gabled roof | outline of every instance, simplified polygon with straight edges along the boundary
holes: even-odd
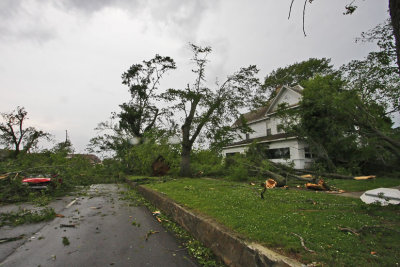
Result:
[[[236,126],[240,126],[242,123],[242,118],[247,122],[250,122],[258,120],[263,118],[265,115],[269,107],[268,103],[266,106],[261,107],[257,109],[241,115],[241,116],[242,117],[237,120],[235,122],[232,126],[234,127]]]
[[[274,105],[278,100],[285,90],[282,89],[289,89],[299,94],[302,94],[303,89],[304,88],[299,85],[297,85],[293,87],[285,86],[278,87],[275,91],[276,96],[268,101],[267,104],[257,109],[241,115],[241,118],[235,121],[235,123],[231,126],[233,127],[240,126],[242,123],[242,118],[248,123],[262,119],[268,114],[271,113],[272,108]]]
[[[303,87],[299,86],[301,85],[297,85],[293,87],[285,86],[283,86],[276,95],[274,99],[273,99],[266,112],[266,114],[271,113],[272,109],[275,105],[275,103],[277,103],[279,99],[283,94],[285,90],[291,90],[301,95],[302,93]]]

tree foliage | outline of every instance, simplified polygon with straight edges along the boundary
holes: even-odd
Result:
[[[6,148],[10,148],[14,149],[14,155],[16,156],[22,151],[24,154],[37,146],[40,139],[50,139],[50,134],[32,127],[25,127],[24,124],[27,119],[28,119],[27,114],[28,114],[24,107],[17,107],[17,109],[9,113],[1,113],[1,115],[3,122],[0,123],[0,144],[4,145]]]
[[[157,102],[159,95],[158,87],[162,78],[167,72],[176,68],[173,58],[158,55],[147,61],[143,61],[142,64],[133,64],[127,71],[122,74],[122,83],[128,86],[131,97],[129,101],[120,105],[121,111],[118,113],[113,113],[108,121],[101,122],[95,129],[100,134],[91,139],[88,147],[88,151],[98,153],[114,153],[118,159],[124,159],[126,155],[133,146],[144,142],[142,137],[147,133],[153,130],[158,119],[167,111],[164,109],[160,110]]]
[[[173,58],[156,55],[154,58],[148,61],[143,61],[143,64],[133,64],[127,71],[122,74],[122,83],[128,86],[131,97],[130,101],[120,105],[121,111],[116,115],[119,120],[119,128],[138,138],[142,137],[144,133],[152,129],[155,125],[157,119],[163,112],[155,103],[159,92],[157,90],[161,79],[168,71],[176,68]]]
[[[345,83],[339,76],[329,75],[327,76],[318,76],[304,83],[303,97],[297,110],[291,110],[281,106],[280,116],[284,119],[287,132],[296,134],[307,142],[316,156],[317,162],[322,162],[329,171],[336,171],[338,167],[346,169],[351,172],[358,172],[368,170],[368,167],[380,165],[385,166],[391,165],[399,159],[399,147],[395,146],[396,141],[390,137],[393,133],[391,120],[385,113],[385,108],[374,102],[364,102],[356,90],[350,90],[345,87]]]
[[[347,87],[352,90],[356,90],[359,94],[363,101],[370,103],[376,102],[384,107],[388,113],[400,112],[400,78],[396,62],[396,53],[394,39],[392,33],[392,27],[389,20],[384,23],[378,25],[371,30],[361,34],[361,38],[358,38],[357,41],[368,42],[376,42],[380,50],[375,52],[370,52],[366,58],[362,60],[353,60],[347,64],[341,67],[341,71],[347,82]]]
[[[255,66],[250,66],[246,68],[242,68],[237,72],[229,76],[221,83],[216,83],[214,88],[207,87],[205,76],[206,65],[208,61],[207,57],[212,51],[210,47],[202,47],[190,44],[193,55],[192,60],[195,66],[192,71],[196,76],[194,83],[183,89],[170,89],[162,95],[165,100],[171,101],[175,104],[169,108],[183,113],[183,124],[181,128],[182,134],[182,154],[180,176],[191,176],[190,163],[190,153],[194,143],[203,130],[206,136],[210,137],[222,129],[228,132],[228,128],[222,128],[231,124],[233,118],[238,118],[240,108],[247,106],[252,100],[255,90],[259,87],[259,82],[255,75],[258,71]]]
[[[270,94],[270,97],[275,97],[274,93],[275,89],[283,85],[294,86],[298,84],[303,85],[304,82],[318,75],[325,75],[329,74],[333,72],[333,66],[329,64],[331,60],[324,58],[320,59],[314,58],[310,58],[310,59],[281,68],[281,67],[273,71],[265,77],[263,86],[263,90]]]

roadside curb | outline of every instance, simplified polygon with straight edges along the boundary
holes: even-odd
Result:
[[[229,266],[305,266],[299,262],[271,250],[256,243],[250,243],[243,240],[238,237],[228,229],[213,220],[203,215],[197,214],[183,207],[164,195],[160,193],[140,185],[132,181],[126,180],[129,186],[136,188],[140,194],[170,217],[193,235],[197,239],[212,250],[216,256],[220,257],[225,264]]]

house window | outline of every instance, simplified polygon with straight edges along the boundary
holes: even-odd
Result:
[[[282,124],[278,124],[277,127],[277,133],[283,133],[284,132],[283,129],[283,125]]]
[[[312,153],[313,152],[311,152],[309,147],[305,147],[304,150],[305,154],[305,158],[313,158],[314,157]]]
[[[272,135],[271,130],[271,128],[267,128],[266,130],[266,134],[267,136]]]
[[[246,140],[248,140],[250,138],[249,133],[246,133]]]
[[[290,151],[289,147],[286,148],[270,149],[266,151],[267,158],[270,159],[289,159],[290,157]]]

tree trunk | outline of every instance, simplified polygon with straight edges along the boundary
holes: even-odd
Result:
[[[191,177],[190,158],[191,146],[184,144],[182,144],[182,150],[180,168],[180,176],[183,177]]]
[[[397,61],[399,72],[400,74],[400,0],[389,0],[389,8],[393,30],[393,34],[395,38]]]
[[[296,172],[301,172],[301,173],[317,175],[324,177],[338,179],[354,179],[354,177],[352,176],[343,175],[339,174],[331,173],[323,173],[307,170],[296,170]]]

